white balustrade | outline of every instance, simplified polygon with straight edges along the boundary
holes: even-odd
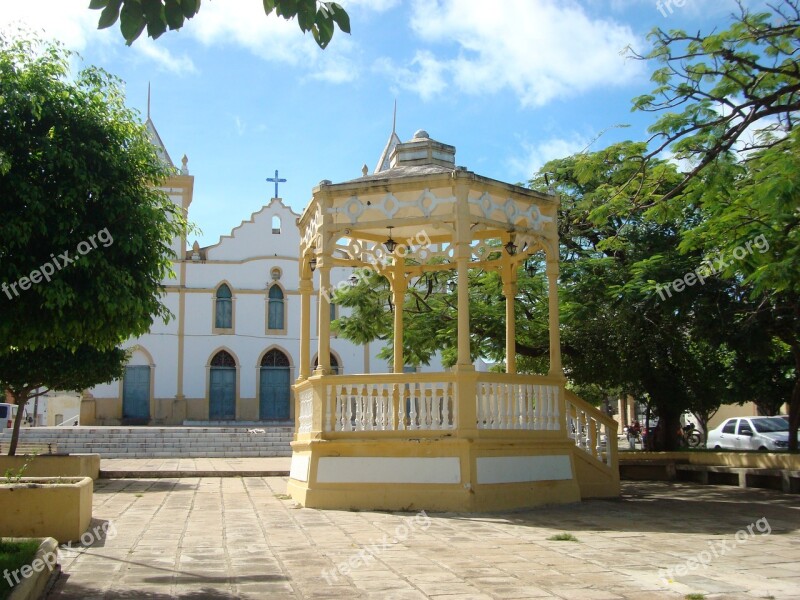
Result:
[[[309,433],[312,431],[313,419],[313,390],[310,388],[302,391],[299,395],[300,410],[298,418],[298,433]]]
[[[573,440],[576,446],[594,458],[610,467],[612,463],[612,454],[611,450],[612,436],[616,436],[616,430],[598,418],[590,412],[567,399],[566,404],[567,435]]]
[[[505,383],[478,381],[476,393],[478,428],[504,430],[510,429],[529,430],[556,430],[560,429],[559,392],[558,386],[552,385]]]
[[[327,398],[324,425],[325,431],[347,432],[366,431],[420,430],[425,431],[455,429],[455,401],[454,384],[449,382],[410,381],[406,383],[347,383],[327,386]]]

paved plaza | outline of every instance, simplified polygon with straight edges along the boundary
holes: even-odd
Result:
[[[621,500],[600,500],[512,513],[477,515],[327,511],[299,508],[285,495],[286,477],[196,478],[99,480],[95,484],[93,525],[99,536],[90,547],[62,553],[63,573],[49,597],[54,599],[193,598],[225,599],[368,598],[391,600],[434,598],[443,600],[535,598],[596,599],[684,598],[688,594],[703,594],[705,598],[800,598],[800,505],[797,497],[771,491],[675,483],[624,482]],[[572,534],[577,541],[549,539],[559,534]]]

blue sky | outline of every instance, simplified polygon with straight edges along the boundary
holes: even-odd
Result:
[[[648,77],[655,66],[624,58],[624,47],[646,52],[648,32],[655,26],[705,32],[727,27],[736,2],[729,0],[567,0],[340,0],[351,16],[352,36],[338,32],[324,52],[292,22],[264,15],[260,0],[204,0],[199,15],[178,32],[168,32],[157,41],[142,39],[127,48],[117,30],[96,31],[97,12],[86,9],[89,0],[0,0],[0,28],[21,20],[80,53],[85,63],[100,66],[125,81],[128,105],[146,113],[148,81],[151,86],[151,116],[175,164],[186,153],[196,189],[189,217],[203,232],[195,236],[202,246],[212,244],[272,198],[275,188],[264,180],[277,170],[288,180],[279,187],[285,202],[300,213],[320,179],[342,181],[358,177],[365,162],[372,172],[391,131],[393,103],[397,100],[397,132],[402,140],[409,140],[417,129],[425,129],[433,138],[457,147],[456,162],[480,174],[512,183],[526,181],[545,161],[579,152],[604,132],[591,149],[624,139],[644,140],[654,116],[630,112],[632,98],[653,89]]]

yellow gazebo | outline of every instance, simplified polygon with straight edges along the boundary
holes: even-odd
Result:
[[[299,377],[294,387],[298,414],[288,491],[295,500],[308,507],[348,509],[491,511],[619,495],[616,422],[565,389],[560,356],[557,284],[558,270],[557,197],[480,176],[455,164],[455,147],[432,140],[425,131],[418,131],[410,142],[395,144],[387,169],[337,185],[323,180],[300,218],[301,336]],[[336,376],[330,369],[330,271],[333,266],[366,267],[382,272],[390,281],[395,309],[393,373]],[[403,299],[410,280],[428,271],[451,270],[456,274],[458,305],[458,359],[452,370],[439,373],[403,373]],[[517,273],[527,256],[538,251],[545,253],[549,292],[550,372],[545,376],[516,374],[514,301],[517,293]],[[506,306],[506,373],[478,373],[471,360],[468,272],[473,267],[501,273]],[[310,372],[311,306],[314,272],[318,273],[318,368]]]

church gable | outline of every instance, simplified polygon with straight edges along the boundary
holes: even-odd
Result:
[[[206,249],[206,261],[225,260],[239,261],[262,256],[278,256],[295,255],[299,244],[299,233],[296,223],[298,216],[279,199],[273,198],[270,203],[251,215],[250,219],[243,222],[228,235],[222,236],[218,243]]]

